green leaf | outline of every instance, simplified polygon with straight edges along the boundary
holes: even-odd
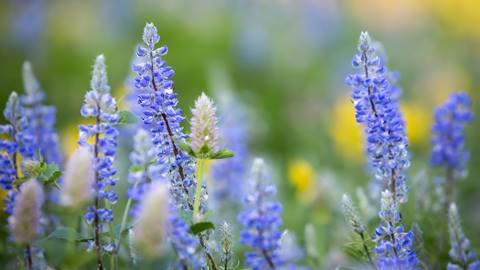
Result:
[[[234,152],[230,150],[226,149],[223,149],[211,154],[207,157],[210,159],[222,159],[229,158],[234,156]]]
[[[352,242],[345,244],[343,248],[345,252],[346,253],[354,259],[358,260],[362,260],[364,256],[363,248],[362,243],[358,242]]]
[[[141,165],[132,165],[129,170],[129,171],[133,173],[138,172],[144,171],[145,169],[145,167]]]
[[[204,222],[199,222],[192,225],[191,224],[190,230],[192,234],[197,235],[203,232],[204,231],[212,229],[212,231],[215,227],[213,223],[208,221],[202,221]]]
[[[182,141],[176,141],[176,144],[185,152],[189,155],[193,157],[197,157],[195,152],[193,150],[189,144]]]
[[[44,183],[44,185],[52,185],[57,188],[60,189],[60,188],[56,182],[56,181],[62,174],[57,165],[56,164],[52,164],[42,163],[40,167],[40,171],[38,176],[38,179]]]
[[[136,116],[131,112],[126,110],[121,110],[123,111],[119,111],[119,119],[118,124],[134,124],[138,122],[138,120]]]

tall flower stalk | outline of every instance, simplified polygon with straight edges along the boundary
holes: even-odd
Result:
[[[398,89],[392,82],[391,74],[384,65],[384,57],[380,57],[367,32],[361,32],[358,50],[352,61],[353,67],[359,69],[359,72],[348,76],[345,82],[352,87],[352,97],[356,112],[355,115],[356,121],[364,126],[366,137],[366,149],[374,179],[382,185],[380,190],[389,189],[395,201],[404,202],[407,198],[407,187],[405,181],[405,171],[409,166],[408,145],[403,118],[399,109],[398,94]]]
[[[480,261],[477,257],[474,251],[470,250],[470,241],[465,235],[463,231],[457,207],[453,202],[449,208],[448,215],[449,219],[448,224],[448,229],[449,231],[451,248],[449,252],[450,257],[453,262],[448,264],[447,269],[450,270],[476,270],[480,269]]]
[[[193,213],[193,219],[199,218],[199,214],[201,201],[201,194],[203,185],[204,163],[208,158],[207,154],[211,152],[216,152],[219,150],[218,139],[218,127],[217,129],[218,121],[216,115],[216,108],[213,102],[209,97],[202,93],[200,97],[195,101],[195,105],[192,111],[190,141],[191,139],[191,147],[197,157],[197,173],[196,177],[197,181],[197,188],[195,194]]]
[[[432,141],[431,166],[445,169],[445,175],[442,179],[443,187],[443,202],[447,210],[451,202],[454,188],[453,184],[456,180],[460,179],[466,175],[466,164],[469,158],[469,152],[465,148],[465,126],[473,120],[473,114],[471,110],[471,100],[467,93],[457,92],[451,94],[447,100],[435,110],[435,122],[432,128]]]
[[[276,194],[276,189],[274,185],[268,185],[264,183],[264,164],[262,159],[255,159],[252,168],[251,189],[245,199],[245,209],[238,216],[238,221],[244,227],[240,234],[240,243],[249,246],[252,250],[245,253],[246,261],[247,266],[255,270],[268,269],[278,269],[283,263],[279,255],[280,247],[281,231],[280,231],[282,223],[281,216],[282,207],[280,203],[270,200]]]
[[[81,109],[81,115],[86,118],[93,118],[95,122],[89,125],[80,125],[79,145],[90,150],[93,156],[95,185],[94,205],[88,208],[85,217],[88,223],[93,223],[94,236],[94,240],[89,243],[97,252],[97,265],[98,269],[103,269],[103,261],[102,256],[104,252],[110,252],[114,250],[112,220],[113,222],[113,213],[109,206],[116,203],[118,199],[117,195],[112,189],[117,184],[116,170],[113,166],[116,153],[118,130],[113,126],[118,122],[119,118],[115,99],[111,96],[107,78],[105,59],[103,55],[98,55],[95,61],[92,74],[91,86],[91,90],[86,93],[85,98],[85,102]],[[104,243],[101,238],[104,225],[108,225],[111,239],[111,243]],[[93,143],[88,142],[89,139],[93,139]]]
[[[53,163],[61,165],[62,157],[59,146],[59,138],[54,126],[55,124],[55,117],[56,111],[55,107],[44,105],[45,98],[45,94],[42,90],[39,83],[34,74],[30,63],[26,61],[23,65],[23,78],[25,93],[21,98],[22,105],[25,107],[25,114],[29,121],[34,137],[35,144],[38,148],[38,152],[46,163]]]
[[[174,91],[172,78],[174,71],[162,58],[168,51],[166,46],[155,48],[160,39],[156,27],[151,23],[147,23],[144,29],[143,38],[144,44],[137,47],[136,54],[138,58],[131,69],[137,74],[133,82],[138,98],[138,102],[142,108],[141,118],[144,124],[148,128],[152,138],[152,142],[156,149],[157,159],[156,161],[162,173],[169,181],[170,195],[174,203],[174,208],[194,214],[195,193],[197,189],[197,184],[195,180],[195,160],[186,153],[179,147],[179,143],[185,143],[186,136],[181,125],[184,119],[182,110],[177,107],[178,102]],[[176,223],[176,225],[169,224],[172,229],[169,232],[170,241],[177,251],[183,269],[187,268],[187,262],[194,263],[188,260],[195,257],[191,254],[182,259],[180,254],[186,254],[182,250],[192,251],[191,247],[196,244],[188,235],[188,230],[181,229],[188,225],[175,213],[171,215],[170,223]],[[213,258],[208,250],[205,237],[201,233],[198,239],[211,265],[216,266]],[[206,211],[205,196],[200,196],[200,204],[199,208],[202,213]],[[206,195],[206,189],[200,185],[201,192]]]
[[[5,210],[8,215],[12,214],[15,196],[18,191],[18,187],[21,183],[19,182],[22,175],[24,175],[24,164],[29,161],[35,159],[34,141],[28,120],[25,116],[25,109],[21,104],[18,96],[16,92],[12,92],[4,109],[3,113],[9,124],[0,126],[0,134],[6,134],[8,139],[0,139],[0,186],[7,192],[7,196],[4,200]]]

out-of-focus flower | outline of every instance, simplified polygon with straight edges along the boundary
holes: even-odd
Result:
[[[238,215],[238,222],[244,226],[240,234],[240,243],[249,246],[253,251],[245,252],[246,264],[253,269],[274,269],[284,264],[279,254],[281,233],[280,229],[282,224],[281,215],[282,207],[280,203],[270,201],[276,192],[275,186],[265,184],[264,165],[263,160],[258,158],[254,160],[252,170],[252,177],[250,181],[251,189],[245,199],[245,210]]]
[[[345,81],[352,87],[352,97],[356,111],[355,116],[356,121],[364,126],[366,137],[366,148],[372,173],[375,178],[374,185],[378,190],[373,191],[376,194],[387,187],[392,193],[395,199],[404,202],[407,198],[407,188],[405,180],[406,169],[410,166],[408,151],[408,141],[406,136],[404,120],[399,107],[399,100],[400,89],[394,84],[396,79],[384,64],[385,57],[377,53],[377,45],[373,44],[367,32],[361,32],[358,50],[352,61],[352,65],[360,71],[356,74],[350,74]]]
[[[429,7],[433,12],[442,22],[446,29],[451,30],[459,34],[476,38],[480,38],[480,29],[477,27],[480,23],[480,2],[469,0],[452,0],[436,1],[432,0],[426,2],[429,3]]]
[[[377,255],[377,266],[381,269],[393,270],[394,269],[419,269],[417,256],[412,246],[413,246],[414,235],[412,231],[405,232],[402,224],[401,223],[401,218],[397,204],[392,194],[389,190],[385,190],[382,194],[381,205],[381,209],[379,215],[381,223],[376,229],[372,239],[376,244],[375,251]]]
[[[14,183],[18,178],[23,176],[23,165],[24,161],[33,161],[35,158],[33,135],[24,112],[24,109],[20,102],[19,98],[16,92],[12,92],[8,100],[3,113],[9,124],[5,125],[0,125],[0,135],[6,135],[7,139],[0,139],[0,187],[7,192],[7,197],[3,200],[5,207],[5,212],[10,215],[13,210],[15,196],[17,192],[14,188]]]
[[[137,217],[135,220],[135,226],[133,230],[134,240],[135,244],[143,254],[149,257],[157,257],[162,255],[165,250],[168,216],[168,187],[165,183],[157,182],[150,186],[149,191],[143,195]]]
[[[20,191],[16,196],[12,215],[9,219],[10,228],[16,242],[20,244],[26,244],[30,243],[41,233],[42,229],[41,219],[42,215],[41,211],[44,200],[44,195],[42,186],[35,179],[31,179],[21,186]]]
[[[363,234],[365,231],[365,226],[362,221],[361,221],[358,213],[356,208],[350,198],[347,194],[343,194],[342,199],[342,207],[345,218],[351,227],[353,231],[359,234]]]
[[[82,206],[93,198],[94,193],[93,190],[95,181],[93,163],[92,165],[93,157],[90,151],[83,147],[79,147],[72,155],[67,162],[65,169],[64,178],[60,195],[60,203],[68,207],[77,208]]]
[[[150,134],[146,131],[140,128],[135,135],[134,140],[134,148],[130,156],[130,160],[132,164],[128,176],[128,180],[130,184],[128,191],[128,197],[133,200],[133,204],[130,213],[132,216],[136,216],[139,204],[137,204],[148,190],[152,182],[163,180],[161,168],[156,163],[156,149],[153,145]]]
[[[25,108],[25,114],[28,119],[31,130],[32,129],[34,136],[34,142],[38,152],[47,163],[55,163],[61,166],[62,158],[59,146],[59,138],[54,126],[55,124],[55,117],[56,111],[55,107],[44,105],[45,95],[40,86],[32,70],[31,64],[29,62],[25,62],[23,66],[23,78],[25,91],[25,95],[20,97],[22,104]]]
[[[216,115],[216,108],[212,99],[211,99],[202,92],[201,96],[196,99],[194,108],[192,110],[192,117],[190,122],[191,126],[191,132],[190,136],[192,149],[196,152],[198,152],[205,146],[214,151],[219,150],[219,142],[218,121]]]
[[[359,124],[351,117],[356,112],[349,98],[343,96],[335,105],[333,109],[333,113],[335,121],[329,121],[331,128],[328,129],[335,146],[339,153],[353,161],[361,161],[363,158],[363,143],[364,137]]]
[[[315,172],[313,168],[310,163],[302,159],[298,159],[293,161],[288,164],[288,174],[289,180],[296,189],[296,193],[298,197],[306,202],[310,202],[316,198],[318,194],[318,189],[315,177]]]
[[[447,267],[448,270],[459,270],[463,269],[472,270],[476,270],[480,269],[480,260],[477,259],[475,252],[470,249],[470,241],[465,235],[462,228],[461,223],[456,204],[452,203],[449,208],[448,215],[449,219],[448,226],[449,231],[451,248],[449,252],[450,257],[453,261],[453,263],[449,263]]]
[[[471,110],[471,100],[467,93],[457,92],[459,93],[452,93],[447,101],[436,109],[435,114],[435,122],[432,129],[433,134],[432,139],[433,149],[432,147],[431,162],[432,166],[439,167],[444,167],[450,170],[455,174],[453,177],[457,178],[464,175],[466,163],[469,157],[469,152],[465,148],[465,137],[464,133],[465,125],[469,123],[473,120],[473,114]]]

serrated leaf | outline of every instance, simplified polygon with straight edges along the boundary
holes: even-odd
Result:
[[[192,225],[191,224],[190,230],[192,234],[197,235],[207,230],[214,229],[215,229],[215,227],[213,223],[208,221],[202,221],[204,222],[199,222]]]
[[[126,110],[121,110],[123,111],[119,111],[119,119],[118,124],[134,124],[138,123],[138,120],[136,116],[131,112]]]
[[[222,149],[214,153],[209,154],[208,157],[210,159],[222,159],[229,158],[234,156],[234,152],[230,150],[226,149]]]

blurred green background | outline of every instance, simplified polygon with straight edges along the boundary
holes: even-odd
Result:
[[[125,82],[130,72],[130,64],[136,44],[140,42],[144,23],[153,21],[159,30],[162,44],[168,44],[169,52],[165,59],[175,70],[175,88],[179,95],[180,105],[188,114],[194,99],[202,91],[211,92],[214,70],[221,70],[246,106],[252,110],[251,152],[266,157],[275,170],[285,211],[285,226],[294,231],[303,243],[303,227],[307,221],[313,223],[317,231],[322,253],[333,261],[343,243],[334,242],[344,238],[345,231],[332,234],[329,230],[344,222],[338,212],[339,194],[346,191],[354,194],[357,187],[366,187],[370,177],[364,170],[361,132],[355,121],[344,78],[352,72],[351,63],[360,31],[367,30],[375,40],[382,42],[389,57],[389,68],[401,72],[400,84],[404,91],[402,109],[406,117],[412,157],[409,180],[421,175],[422,181],[431,181],[433,173],[428,169],[430,129],[433,109],[453,90],[466,90],[473,96],[475,115],[480,115],[478,109],[480,78],[480,0],[381,0],[325,0],[321,1],[307,0],[206,0],[130,1],[126,0],[76,1],[7,0],[0,3],[0,104],[4,104],[11,90],[22,92],[21,67],[24,60],[31,61],[35,72],[47,94],[47,102],[56,106],[58,111],[58,127],[65,152],[69,153],[75,146],[79,111],[85,92],[89,89],[90,71],[95,56],[101,52],[106,56],[111,86],[117,99],[121,100],[126,94]],[[469,166],[469,177],[458,183],[459,203],[467,233],[476,247],[480,247],[480,166],[480,143],[475,142],[480,125],[480,119],[468,127],[468,143],[472,156]],[[406,206],[413,210],[413,201]]]

